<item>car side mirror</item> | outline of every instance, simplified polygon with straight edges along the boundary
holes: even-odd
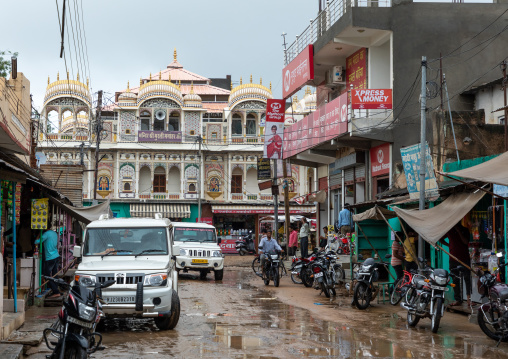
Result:
[[[81,246],[76,246],[78,245],[74,246],[73,251],[73,255],[76,259],[77,258],[81,257]]]
[[[173,257],[174,256],[176,256],[180,254],[180,247],[178,245],[174,245],[172,248]]]
[[[217,244],[221,244],[222,239],[220,238],[217,239]]]

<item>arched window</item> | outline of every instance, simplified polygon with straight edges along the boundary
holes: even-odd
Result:
[[[179,131],[180,114],[176,111],[171,113],[169,118],[168,121],[168,131]]]
[[[255,136],[256,134],[256,118],[254,114],[248,114],[246,120],[246,134],[249,136]]]
[[[131,190],[131,184],[129,182],[125,182],[124,185],[124,192],[130,192]]]
[[[189,186],[189,188],[188,192],[191,193],[196,193],[196,184],[194,183],[190,183]]]
[[[242,135],[242,119],[240,115],[238,114],[234,114],[232,120],[232,135]]]
[[[160,166],[155,169],[154,173],[153,190],[154,193],[165,193],[166,191],[166,176],[165,169],[161,166]]]
[[[231,193],[235,193],[239,194],[243,193],[243,177],[242,173],[243,171],[239,168],[235,168],[233,171],[232,175],[231,186]]]
[[[150,123],[151,117],[149,112],[147,111],[142,111],[140,115],[141,129],[142,130],[150,130]]]

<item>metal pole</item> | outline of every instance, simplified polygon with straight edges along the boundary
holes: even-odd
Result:
[[[100,144],[101,126],[101,117],[102,101],[102,97],[103,91],[99,89],[98,94],[98,98],[96,118],[96,135],[95,164],[94,187],[94,194],[93,199],[96,200],[97,198],[97,179],[98,175],[99,153]]]
[[[507,65],[506,61],[501,62],[501,67],[503,74],[503,81],[502,79],[504,94],[504,127],[505,151],[508,151],[508,118],[507,97],[507,84],[506,69]]]
[[[14,297],[13,295],[14,301],[14,313],[17,313],[17,273],[16,269],[17,265],[16,260],[16,182],[12,182],[12,196],[13,206],[12,204],[13,214],[12,224],[13,232],[13,281]]]
[[[275,238],[277,241],[278,227],[278,196],[279,195],[275,194],[273,195],[274,199],[274,226]],[[273,181],[272,186],[276,186],[277,184],[277,159],[274,159],[274,168]]]
[[[289,246],[290,226],[290,220],[289,199],[289,190],[288,186],[289,182],[286,178],[287,176],[287,160],[283,160],[283,169],[285,181],[284,192],[284,201],[285,223],[286,245],[286,252],[289,256]]]
[[[505,239],[504,243],[505,257],[505,263],[508,263],[508,257],[507,238],[507,216],[506,212],[507,208],[507,202],[508,201],[504,200],[504,231]],[[506,266],[505,269],[505,282],[508,281],[508,269]]]
[[[201,151],[202,143],[202,137],[198,136],[199,147],[198,152],[198,159],[199,163],[198,174],[199,172],[198,179],[198,219],[200,222],[201,218],[201,169],[202,160],[201,162],[202,153]]]
[[[458,162],[460,163],[460,158],[457,145],[456,138],[454,130],[454,125],[453,123],[451,110],[449,97],[448,94],[446,79],[444,74],[443,73],[443,77],[445,89],[448,105],[448,109],[451,125],[454,141],[456,152]]]
[[[419,210],[425,210],[425,188],[426,166],[426,75],[427,61],[425,56],[422,56],[422,60],[421,64],[422,68],[421,100],[421,121],[420,158],[420,189],[419,206]],[[418,256],[424,258],[424,242],[423,238],[419,235],[418,248]]]

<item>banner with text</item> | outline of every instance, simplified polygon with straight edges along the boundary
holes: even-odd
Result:
[[[347,89],[350,89],[351,84],[353,85],[353,89],[367,89],[367,48],[362,48],[354,53],[350,56],[346,58],[346,75]]]
[[[390,155],[390,143],[386,143],[370,149],[371,171],[373,177],[381,175],[385,175],[390,173],[391,162]]]
[[[283,98],[286,99],[291,96],[303,87],[309,81],[314,79],[313,50],[313,45],[308,45],[299,55],[284,68],[282,72],[283,82]]]
[[[269,159],[265,159],[260,157],[258,157],[257,163],[257,167],[258,181],[263,180],[270,180],[271,178],[271,164]]]
[[[419,199],[420,183],[420,169],[421,149],[420,144],[409,146],[410,147],[401,148],[401,153],[403,165],[407,183],[407,188],[411,199]],[[439,197],[438,187],[434,172],[433,162],[431,157],[429,148],[426,142],[426,165],[425,188],[425,198]]]
[[[392,109],[392,89],[353,89],[352,92],[351,105],[352,103],[352,109]]]
[[[285,101],[283,100],[267,99],[266,115],[265,136],[263,158],[272,159],[282,159],[284,130],[284,123]]]

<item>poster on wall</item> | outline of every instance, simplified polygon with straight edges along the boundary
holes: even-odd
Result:
[[[401,148],[401,153],[403,165],[407,183],[407,188],[411,199],[419,199],[420,183],[420,166],[421,150],[420,143],[412,146]],[[438,187],[434,172],[434,168],[428,145],[426,142],[426,165],[425,188],[425,197],[428,198],[438,197],[439,195]]]
[[[272,159],[282,159],[284,130],[284,121],[285,101],[283,100],[267,99],[265,135],[263,158]]]
[[[362,48],[354,53],[350,56],[346,58],[346,76],[347,88],[350,89],[352,84],[354,89],[367,89],[367,48]]]
[[[257,165],[257,169],[258,181],[261,180],[267,180],[271,179],[271,167],[270,160],[259,157],[258,156]]]
[[[33,199],[31,205],[31,229],[47,229],[49,210],[49,198],[43,198],[41,199]]]
[[[391,165],[390,152],[390,143],[386,143],[372,148],[371,147],[370,152],[371,172],[373,177],[383,175],[389,174]]]

